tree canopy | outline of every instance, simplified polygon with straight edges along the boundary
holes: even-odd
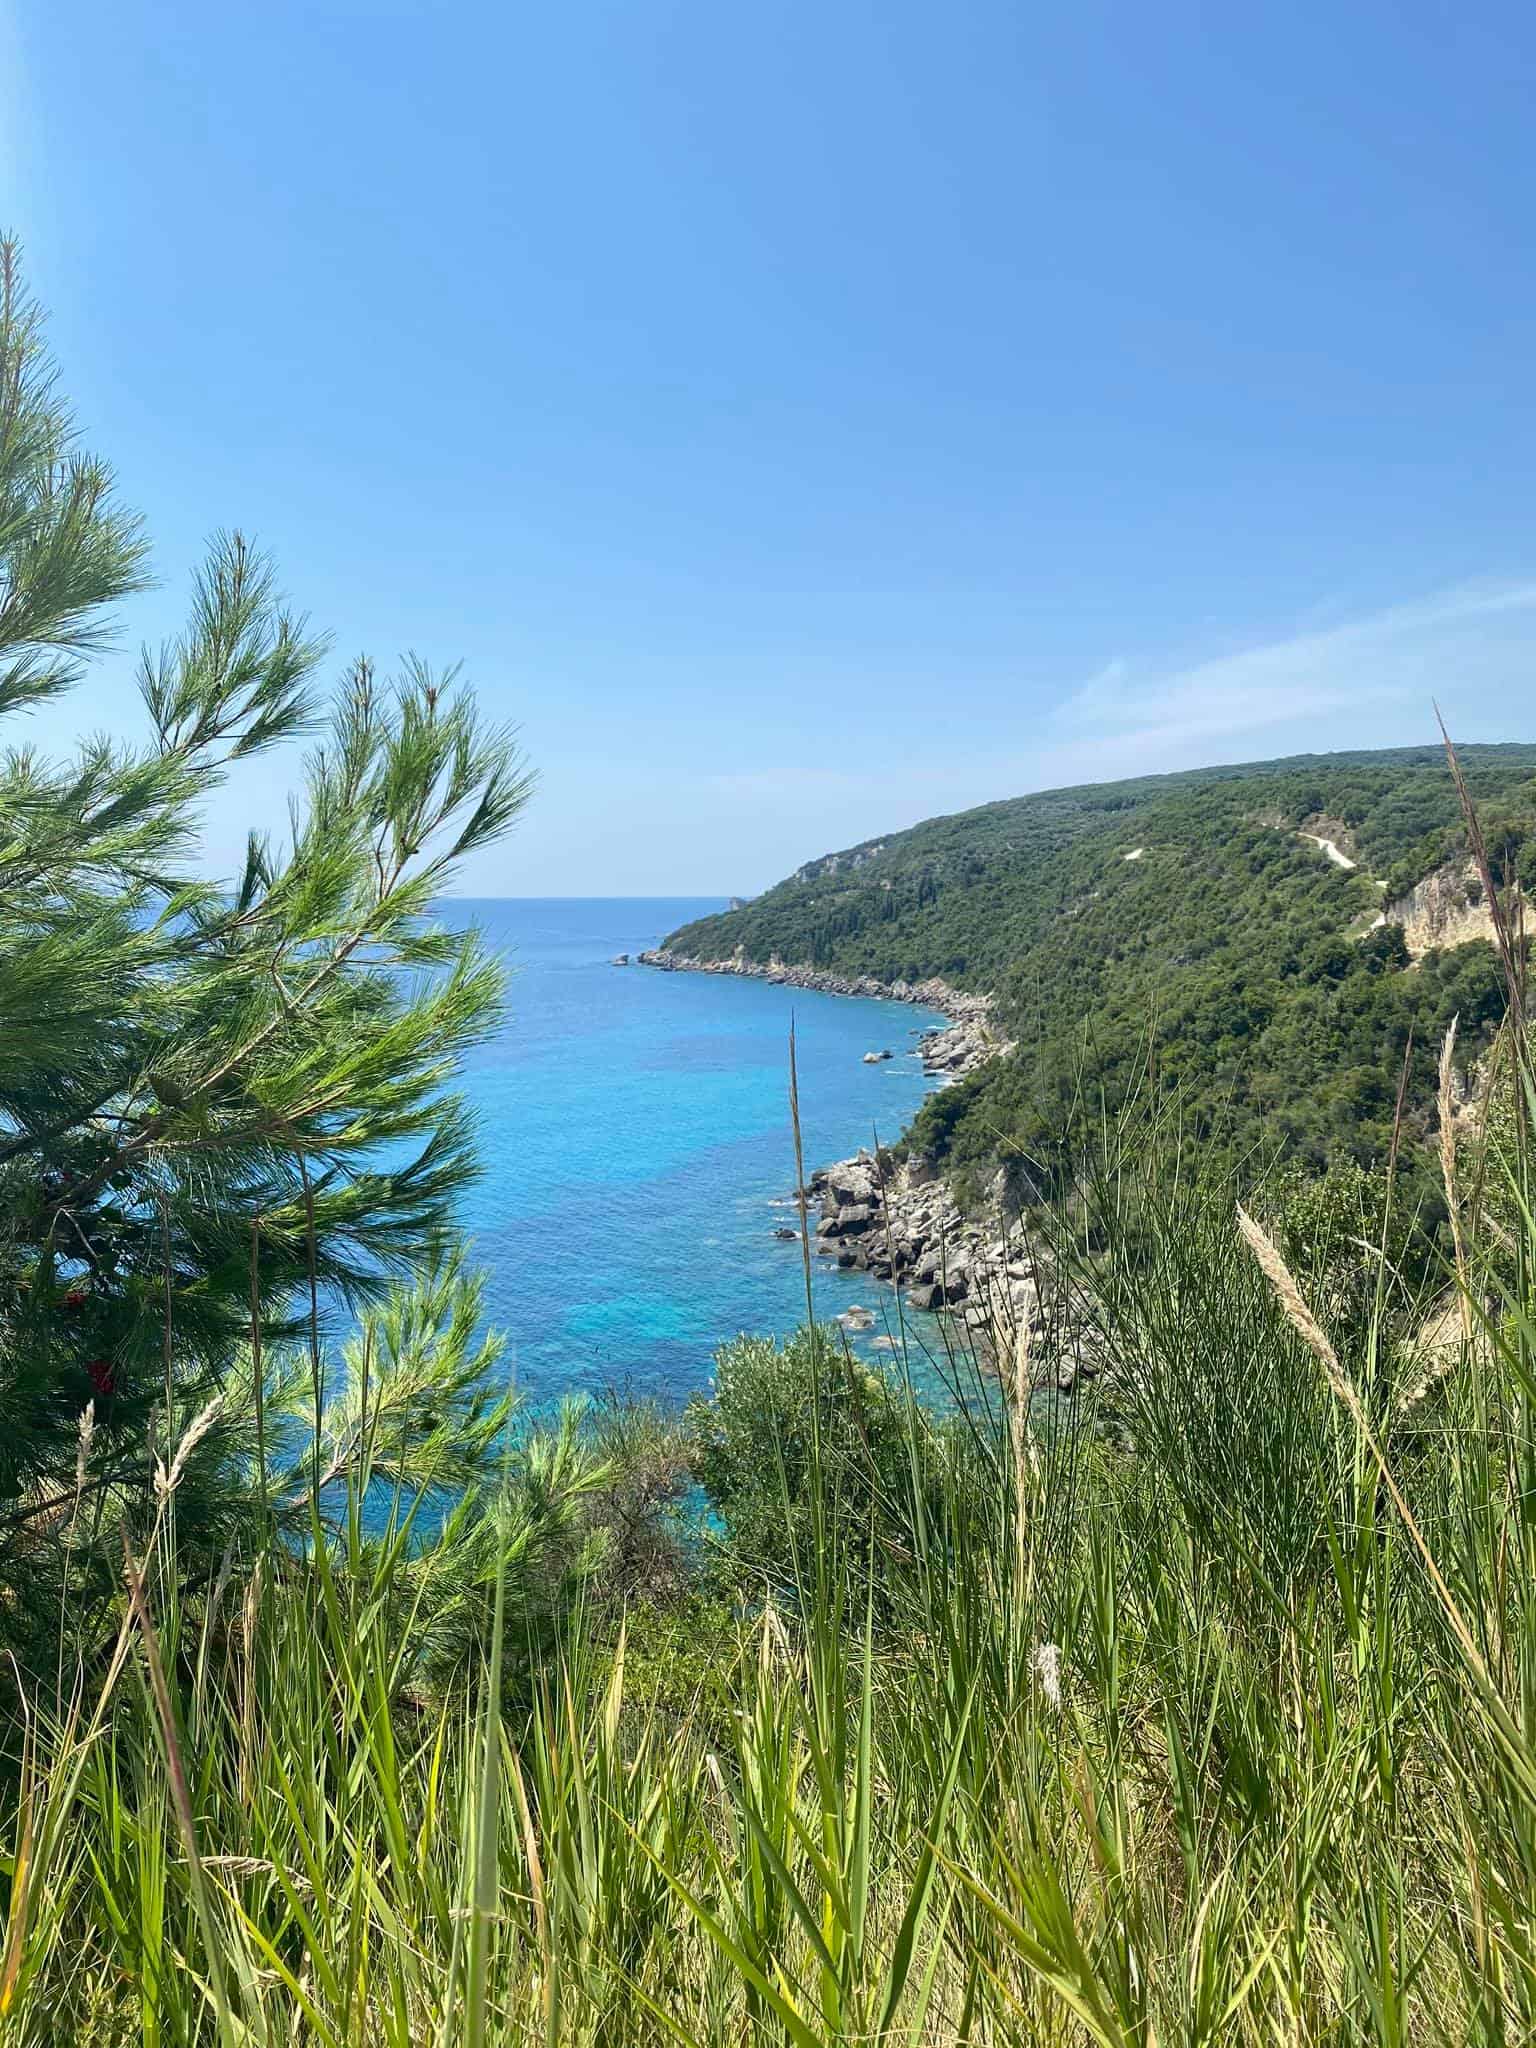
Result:
[[[472,1116],[452,1085],[456,1060],[499,1016],[501,973],[478,939],[427,915],[464,857],[506,831],[531,784],[511,733],[485,721],[458,677],[410,655],[387,680],[362,656],[326,686],[327,643],[281,599],[272,568],[239,532],[213,539],[180,637],[137,662],[142,741],[87,736],[61,761],[26,744],[25,712],[71,688],[108,645],[113,606],[146,580],[146,545],[105,464],[81,446],[10,245],[0,270],[0,711],[9,744],[0,759],[0,1489],[0,1593],[18,1614],[56,1600],[65,1534],[85,1506],[94,1532],[149,1511],[178,1441],[185,1443],[180,1526],[213,1551],[246,1516],[284,1510],[312,1429],[331,1441],[320,1303],[367,1307],[411,1275],[445,1270],[455,1198],[474,1168]],[[213,882],[197,872],[201,812],[237,761],[303,740],[285,823],[251,833],[239,873]],[[438,1355],[441,1398],[475,1407],[462,1330]],[[454,1331],[462,1277],[437,1296],[432,1331]],[[422,1481],[434,1434],[410,1430],[411,1480]]]

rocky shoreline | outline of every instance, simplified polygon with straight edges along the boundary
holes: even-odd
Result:
[[[753,978],[830,994],[904,1002],[942,1012],[950,1022],[923,1034],[917,1047],[927,1072],[945,1082],[958,1079],[989,1059],[1012,1048],[994,1027],[990,998],[958,989],[934,976],[917,982],[886,982],[870,976],[847,976],[824,970],[787,964],[775,958],[766,963],[749,960],[739,953],[723,959],[706,959],[661,948],[638,953],[637,963],[662,971],[703,973]]]
[[[984,1357],[1011,1350],[1026,1323],[1034,1333],[1032,1350],[1037,1378],[1064,1391],[1092,1375],[1095,1363],[1080,1342],[1063,1343],[1041,1314],[1040,1275],[1015,1214],[1009,1216],[1001,1174],[985,1215],[963,1213],[930,1160],[865,1151],[814,1171],[807,1182],[806,1203],[815,1255],[895,1287],[908,1307],[952,1317],[964,1327],[968,1343]],[[926,1071],[945,1086],[1011,1047],[996,1029],[987,997],[956,989],[939,978],[894,983],[772,961],[765,964],[738,955],[714,961],[662,949],[638,954],[638,963],[665,971],[739,975],[839,995],[902,1001],[943,1012],[949,1023],[923,1034],[918,1046]],[[799,1232],[780,1226],[775,1235],[798,1243]]]
[[[928,1159],[865,1151],[812,1173],[807,1184],[807,1210],[817,1212],[812,1238],[815,1254],[895,1287],[907,1307],[952,1318],[964,1328],[966,1347],[981,1361],[991,1365],[1016,1356],[1020,1334],[1027,1331],[1032,1384],[1066,1393],[1098,1376],[1104,1360],[1091,1315],[1068,1300],[1004,1199],[1001,1175],[984,1215],[969,1215],[960,1209]]]

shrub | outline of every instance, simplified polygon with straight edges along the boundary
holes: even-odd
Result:
[[[871,1580],[887,1603],[919,1552],[923,1519],[933,1512],[956,1464],[957,1442],[894,1380],[860,1362],[833,1331],[806,1328],[784,1341],[741,1335],[717,1353],[714,1395],[687,1408],[694,1472],[721,1527],[729,1560],[767,1592],[797,1598],[822,1579],[844,1577],[862,1586]]]

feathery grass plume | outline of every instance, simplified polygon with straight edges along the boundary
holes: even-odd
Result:
[[[1237,1213],[1240,1229],[1274,1290],[1283,1312],[1323,1365],[1330,1387],[1354,1420],[1437,1593],[1468,1663],[1491,1701],[1500,1699],[1483,1657],[1385,1457],[1357,1391],[1303,1297],[1279,1249],[1239,1203]]]
[[[1334,1394],[1363,1427],[1369,1427],[1359,1395],[1344,1370],[1331,1343],[1314,1316],[1279,1249],[1240,1203],[1236,1209],[1240,1230],[1273,1289],[1283,1313],[1322,1364]]]
[[[1466,1341],[1470,1343],[1472,1334],[1470,1286],[1457,1180],[1456,1140],[1454,1118],[1454,1054],[1459,1018],[1453,1017],[1445,1035],[1440,1054],[1438,1072],[1438,1152],[1452,1237],[1462,1329]]]
[[[1054,1711],[1060,1711],[1063,1697],[1061,1673],[1062,1663],[1060,1646],[1053,1642],[1044,1642],[1037,1646],[1031,1658],[1031,1672],[1045,1702]]]
[[[265,1562],[264,1554],[258,1554],[243,1596],[240,1628],[238,1781],[243,1800],[249,1800],[254,1771],[258,1713],[256,1652]]]
[[[216,1394],[193,1419],[179,1440],[168,1474],[162,1460],[157,1459],[155,1469],[155,1488],[158,1499],[166,1500],[177,1490],[191,1457],[217,1421],[222,1407],[222,1397]]]
[[[95,1402],[92,1398],[78,1419],[74,1485],[69,1521],[64,1540],[66,1552],[75,1546],[89,1462],[95,1434]],[[56,1699],[62,1700],[65,1663],[66,1621],[71,1582],[67,1569],[60,1581],[57,1634]]]
[[[77,1447],[75,1477],[75,1488],[77,1500],[83,1489],[95,1432],[95,1402],[92,1398],[81,1413],[77,1427]]]

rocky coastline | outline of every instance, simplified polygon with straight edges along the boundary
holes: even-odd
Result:
[[[888,982],[869,976],[849,976],[772,959],[765,963],[750,960],[740,953],[721,959],[705,959],[661,947],[636,954],[637,963],[660,971],[703,973],[753,978],[830,994],[903,1002],[941,1012],[950,1021],[922,1035],[917,1046],[926,1071],[944,1083],[959,1079],[990,1058],[1011,1049],[994,1025],[989,997],[958,989],[938,978]]]
[[[963,1328],[965,1347],[986,1364],[1017,1356],[1020,1333],[1029,1332],[1028,1354],[1032,1383],[1066,1393],[1097,1375],[1102,1361],[1090,1318],[1071,1308],[1015,1214],[1005,1204],[1001,1175],[982,1214],[962,1212],[928,1160],[866,1151],[812,1173],[807,1186],[807,1210],[818,1217],[811,1230],[814,1254],[896,1287],[906,1307],[948,1317]]]
[[[962,1211],[930,1160],[867,1150],[812,1172],[806,1186],[806,1207],[814,1254],[896,1288],[907,1307],[950,1317],[963,1327],[968,1345],[985,1358],[1014,1349],[1021,1327],[1030,1326],[1035,1379],[1066,1392],[1096,1369],[1090,1348],[1051,1329],[1057,1317],[1041,1312],[1041,1273],[1007,1198],[1001,1173],[982,1214]],[[988,998],[958,989],[938,978],[892,982],[736,955],[712,961],[660,948],[637,956],[639,963],[664,971],[739,975],[833,994],[903,1001],[942,1012],[949,1022],[922,1035],[918,1048],[926,1070],[943,1087],[1011,1048],[995,1026]],[[774,1234],[798,1243],[799,1233],[781,1225]]]

